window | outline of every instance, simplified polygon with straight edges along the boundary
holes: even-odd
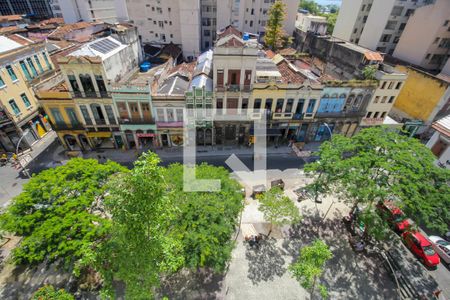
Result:
[[[292,112],[293,105],[294,99],[288,99],[286,105],[285,112],[288,113]]]
[[[398,82],[396,86],[396,88],[397,90],[401,88],[402,84],[402,82]]]
[[[309,101],[306,113],[313,113],[316,101],[316,99],[310,99],[310,101]]]
[[[242,109],[247,109],[248,107],[248,100],[249,99],[246,98],[242,99],[241,108]]]
[[[395,99],[395,96],[391,96],[389,99],[388,103],[393,103]]]
[[[254,9],[252,7],[251,11],[251,15],[254,15]]]
[[[79,121],[76,114],[74,109],[72,108],[65,108],[67,114],[70,120],[71,125],[74,126],[79,125]]]
[[[443,38],[439,44],[439,47],[442,48],[450,49],[450,38]]]
[[[82,114],[85,121],[86,125],[91,125],[93,124],[91,118],[89,114],[86,106],[84,105],[80,105],[80,110]]]
[[[171,12],[171,8],[169,6],[168,11],[169,12]]]
[[[106,92],[106,88],[102,75],[95,75],[95,79],[99,90],[101,92]]]
[[[254,110],[255,110],[259,111],[261,107],[261,101],[262,103],[261,99],[257,98],[259,99],[255,99],[254,102],[254,108],[253,106]]]
[[[375,112],[373,118],[378,118],[379,112]]]
[[[169,21],[169,25],[171,26],[172,25],[172,21]]]
[[[361,11],[364,11],[366,7],[366,5],[362,5]]]
[[[158,25],[160,28],[164,28],[164,22],[162,21],[158,21]]]
[[[385,29],[390,30],[394,30],[396,27],[398,22],[396,21],[388,21],[386,25]]]
[[[414,9],[408,9],[405,14],[406,17],[408,17],[412,15],[415,11]]]
[[[401,6],[394,6],[391,13],[392,16],[401,16],[403,11],[403,7]]]
[[[381,102],[382,103],[386,103],[387,100],[387,96],[383,96]]]
[[[381,118],[385,118],[386,114],[386,112],[382,112],[381,116],[379,117]]]
[[[353,32],[355,35],[357,32],[357,28],[355,28]]]
[[[448,26],[448,25],[450,22],[450,20],[447,20],[445,21],[443,26]]]
[[[5,83],[1,76],[0,77],[0,88],[5,86]]]
[[[34,58],[36,63],[38,67],[40,72],[43,73],[44,71],[42,66],[39,60],[37,55],[34,55]]]
[[[373,102],[376,103],[378,103],[380,99],[380,96],[376,96]]]
[[[183,111],[183,109],[176,109],[176,117],[178,122],[182,122],[184,118]]]
[[[20,110],[16,103],[14,99],[10,99],[12,100],[9,100],[9,104],[13,112],[16,116],[20,114]]]
[[[164,110],[163,108],[158,108],[157,111],[157,120],[161,122],[164,122],[165,121],[165,117]]]
[[[370,10],[372,6],[372,4],[368,4],[367,7],[367,11],[371,11]]]
[[[253,21],[251,19],[249,26],[252,27],[253,25]]]
[[[440,38],[438,36],[437,39],[436,37],[433,43],[433,44],[437,44],[439,42]]]
[[[12,65],[8,65],[7,67],[6,65],[6,69],[10,77],[13,82],[17,80],[18,80],[16,75],[14,71],[11,66]]]
[[[399,42],[400,36],[396,36],[393,41],[394,44],[397,44]]]
[[[372,112],[367,112],[366,118],[370,118],[372,114]]]
[[[388,86],[388,89],[392,89],[394,86],[395,82],[393,82],[391,81]]]
[[[64,120],[59,109],[59,108],[50,108],[51,114],[52,114],[56,124],[58,125],[61,124],[65,124]]]
[[[26,59],[29,66],[32,72],[34,77],[37,77],[38,75],[38,74],[34,65],[31,59],[32,58],[28,58]]]
[[[24,61],[19,61],[19,63],[21,67],[23,74],[24,72],[25,77],[28,81],[32,79],[32,77],[28,70]]]
[[[110,124],[115,125],[116,125],[116,121],[112,107],[109,105],[105,105],[104,107]]]
[[[210,41],[205,41],[205,48],[208,49],[210,45],[209,42]]]
[[[204,30],[204,35],[205,37],[209,37],[211,34],[210,30]]]
[[[222,69],[218,70],[217,71],[217,85],[220,87],[222,87],[224,83],[224,70]]]
[[[276,107],[275,112],[282,112],[283,105],[284,103],[284,99],[277,99]]]
[[[31,104],[28,98],[24,92],[22,95],[21,93],[21,97],[24,103],[27,108],[31,106]]]
[[[425,59],[429,59],[431,55],[432,54],[428,53],[425,58]]]
[[[363,19],[363,23],[366,23],[368,16],[364,16]]]
[[[406,23],[402,23],[399,27],[399,30],[404,30],[405,26],[406,28]]]
[[[380,41],[383,42],[389,42],[391,39],[392,35],[390,34],[386,34],[382,35],[382,36]]]
[[[303,109],[305,101],[304,99],[299,99],[295,112],[295,114],[300,115],[303,113]]]
[[[47,56],[46,52],[42,52],[42,56],[44,57],[44,60],[48,69],[50,70],[52,69],[52,65],[51,65]]]
[[[173,38],[173,34],[170,34],[170,38]]]
[[[381,89],[385,89],[385,87],[387,83],[385,80],[382,84]]]
[[[223,99],[218,99],[217,98],[216,103],[217,114],[220,115],[222,114],[223,106]]]

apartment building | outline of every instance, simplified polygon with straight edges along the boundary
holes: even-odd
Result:
[[[0,15],[28,15],[26,16],[42,19],[48,19],[53,17],[52,10],[48,0],[2,0],[0,3]]]
[[[410,18],[402,34],[395,50],[393,56],[407,62],[429,70],[440,71],[444,69],[445,64],[449,61],[450,51],[450,1],[446,0],[437,0],[434,4],[425,6],[418,8]],[[447,74],[450,75],[450,69]]]
[[[40,139],[51,128],[43,115],[39,109],[39,104],[36,99],[32,87],[37,83],[53,73],[54,67],[49,57],[44,42],[38,43],[18,35],[11,35],[7,37],[0,35],[0,107],[2,111],[2,123],[0,127],[0,150],[11,152],[15,152],[19,139],[25,134],[23,141],[19,146],[23,149],[31,147],[33,143]]]
[[[222,0],[217,2],[217,28],[220,29],[224,28],[230,24],[240,31],[255,34],[259,34],[261,37],[264,36],[268,18],[268,11],[275,0]],[[294,33],[298,7],[298,0],[281,0],[286,6],[286,17],[284,23],[284,29],[287,35],[291,36]]]
[[[162,46],[166,44],[173,43],[182,46],[184,58],[192,60],[200,54],[201,36],[201,21],[200,0],[167,0],[163,1],[159,0],[130,0],[126,2],[128,11],[129,18],[138,29],[141,41],[146,44],[150,44],[163,47]],[[205,25],[212,24],[212,23],[205,23]]]
[[[217,25],[217,0],[200,0],[201,16],[201,48],[202,52],[206,51],[214,46],[214,43],[216,39]]]
[[[434,122],[432,126],[434,132],[432,136],[426,145],[432,152],[436,157],[436,165],[441,166],[439,167],[450,169],[450,119],[450,115],[447,116]]]
[[[414,14],[415,10],[423,6],[433,3],[436,0],[385,0],[381,1],[373,0],[343,0],[332,36],[363,46],[370,49],[389,54],[393,54],[397,45],[410,17]]]
[[[63,17],[65,22],[70,24],[82,21],[90,22],[95,21],[99,21],[111,23],[127,21],[128,19],[126,4],[125,0],[49,0],[45,0],[50,3],[50,5],[56,17]]]

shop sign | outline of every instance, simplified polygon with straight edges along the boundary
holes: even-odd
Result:
[[[139,138],[150,137],[154,137],[155,135],[155,133],[139,133],[135,135]]]

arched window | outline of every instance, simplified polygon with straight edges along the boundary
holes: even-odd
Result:
[[[338,97],[338,95],[339,94],[335,93],[331,95],[332,100],[333,99],[337,99]]]
[[[88,74],[81,74],[79,75],[80,81],[87,96],[90,95],[92,96],[93,93],[95,93],[95,91],[93,83],[90,75]]]
[[[342,93],[344,94],[342,94],[338,97],[340,98],[343,99],[341,98],[346,98],[347,97],[346,94]]]
[[[362,102],[363,96],[362,94],[358,94],[358,95],[355,100],[353,104],[353,107],[359,107]]]

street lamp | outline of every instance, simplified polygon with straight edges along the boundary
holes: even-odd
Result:
[[[21,162],[19,158],[18,159],[19,151],[19,147],[21,142],[26,135],[30,133],[30,130],[28,129],[26,129],[23,133],[21,137],[17,143],[16,148],[16,153],[15,151],[20,168],[24,171],[23,172],[28,178],[32,178],[31,177],[27,170],[23,167]]]

